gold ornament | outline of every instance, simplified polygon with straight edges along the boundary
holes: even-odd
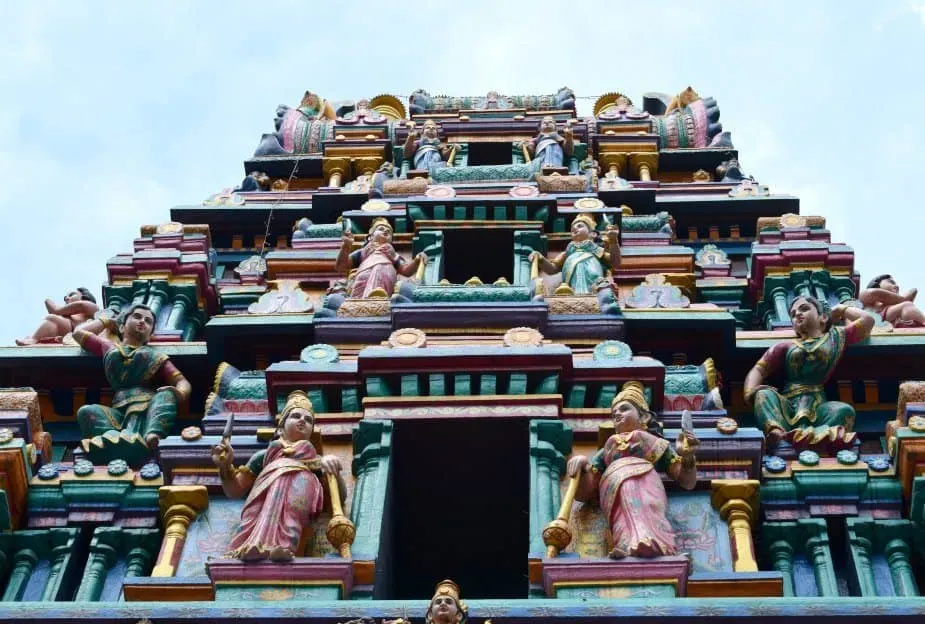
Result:
[[[620,402],[625,401],[629,402],[639,409],[649,411],[648,403],[645,397],[643,384],[638,381],[629,381],[624,383],[622,389],[614,398],[611,404],[611,409]]]
[[[392,348],[420,348],[425,347],[427,338],[424,332],[415,328],[405,328],[394,331],[389,337],[388,342]]]
[[[279,426],[288,414],[293,410],[297,408],[304,409],[314,416],[314,412],[312,404],[306,393],[301,390],[295,390],[288,395],[286,403],[282,411],[277,415],[276,422]]]
[[[380,199],[371,199],[361,204],[361,210],[365,212],[381,212],[390,210],[390,205],[387,201]],[[385,220],[380,217],[372,222],[375,224],[376,220]]]
[[[5,428],[0,428],[0,444],[6,444],[10,442],[14,439],[14,433],[12,429],[4,427]]]
[[[738,428],[737,422],[731,418],[720,418],[716,423],[715,428],[721,433],[728,435],[730,435],[736,432]]]
[[[909,429],[917,433],[925,433],[925,417],[919,416],[911,416],[908,422]]]
[[[503,337],[503,344],[508,347],[541,346],[543,339],[543,335],[535,329],[524,327],[518,327],[510,330],[505,333]]]
[[[184,428],[181,432],[181,438],[185,441],[194,441],[199,440],[202,436],[202,432],[200,428],[196,426],[191,426]]]

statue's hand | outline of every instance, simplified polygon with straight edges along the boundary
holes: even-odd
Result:
[[[567,470],[566,474],[570,478],[580,475],[585,472],[588,465],[588,458],[582,455],[578,455],[569,459],[567,465]]]
[[[905,297],[908,301],[913,302],[917,295],[917,288],[911,288],[907,293]]]
[[[686,458],[695,456],[696,449],[700,443],[698,439],[691,434],[681,431],[678,435],[675,445],[675,450],[682,458]]]
[[[342,244],[349,247],[352,247],[354,243],[354,236],[352,232],[346,229],[342,234]]]
[[[168,391],[172,392],[175,396],[178,402],[182,402],[184,399],[184,397],[180,390],[174,386],[164,385],[166,386],[161,386],[157,388],[156,392]]]
[[[230,467],[233,465],[234,455],[233,449],[228,440],[223,439],[221,442],[213,447],[211,457],[214,464],[219,468],[226,467]]]
[[[846,309],[846,305],[840,304],[833,307],[830,312],[830,317],[833,323],[841,322],[844,318]]]
[[[612,225],[606,227],[604,234],[605,238],[609,241],[610,244],[614,244],[618,241],[619,233],[619,227]]]
[[[157,434],[151,433],[145,436],[145,443],[151,451],[155,451],[158,447],[160,438]]]
[[[415,256],[415,260],[419,261],[422,264],[426,265],[428,261],[428,257],[426,253],[427,252],[420,252]]]
[[[530,262],[532,262],[538,260],[542,258],[542,254],[539,254],[541,253],[537,251],[533,251],[529,254],[528,258]]]
[[[571,126],[567,125],[563,130],[563,133],[564,137],[569,138],[573,136],[573,131]]]
[[[342,465],[339,457],[335,455],[326,455],[320,458],[320,463],[323,474],[332,474],[336,475],[342,473]]]

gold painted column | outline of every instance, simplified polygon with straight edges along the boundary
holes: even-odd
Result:
[[[718,510],[723,520],[727,522],[734,563],[734,572],[753,572],[758,571],[751,528],[757,517],[759,484],[758,480],[713,480],[711,501],[714,508]]]
[[[151,573],[151,577],[169,577],[174,576],[185,541],[188,528],[193,520],[208,507],[208,494],[205,486],[162,486],[159,491],[159,501],[165,532],[161,548],[155,565]]]
[[[633,153],[630,157],[630,164],[636,170],[639,180],[644,181],[651,181],[653,175],[657,172],[658,166],[658,153]]]
[[[339,188],[342,184],[346,175],[350,169],[350,162],[348,158],[342,157],[324,157],[322,163],[323,174],[327,180],[327,186],[333,188]]]

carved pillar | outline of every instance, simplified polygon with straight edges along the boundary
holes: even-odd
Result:
[[[183,330],[188,310],[193,309],[195,306],[186,295],[182,293],[178,293],[175,297],[173,302],[173,306],[165,325],[167,330]]]
[[[155,318],[156,319],[159,312],[168,298],[167,282],[161,280],[151,281],[151,285],[148,296],[147,305],[152,311]]]
[[[205,486],[164,486],[159,489],[160,506],[165,533],[156,564],[151,573],[151,577],[170,577],[174,575],[185,541],[188,528],[191,522],[208,507],[208,494]]]
[[[38,560],[37,554],[31,549],[24,548],[19,550],[14,557],[13,568],[8,581],[7,586],[2,598],[3,602],[15,602],[21,599],[26,588],[29,579]]]
[[[327,186],[333,188],[339,188],[342,184],[350,168],[350,164],[349,159],[341,157],[324,157],[322,164],[323,173],[327,180]]]
[[[572,432],[560,422],[556,421],[535,420],[530,423],[530,481],[531,493],[530,526],[530,553],[543,553],[547,550],[543,538],[543,532],[547,525],[556,518],[561,499],[560,488],[560,480],[565,468],[566,456],[571,450],[572,442]]]
[[[350,518],[356,528],[356,534],[352,547],[353,556],[368,554],[372,556],[379,552],[386,492],[391,460],[391,439],[393,424],[390,420],[382,421],[361,421],[353,433],[353,450],[352,473],[356,479],[350,512]]]
[[[711,500],[713,507],[719,511],[722,518],[727,522],[734,563],[734,571],[739,572],[758,572],[751,527],[757,516],[759,480],[714,480],[711,486],[713,490]]]
[[[851,537],[851,543],[855,558],[856,573],[860,591],[862,597],[872,597],[877,596],[877,592],[871,562],[872,545],[869,539],[858,536]]]
[[[151,554],[146,548],[138,547],[131,550],[126,557],[126,568],[125,577],[137,577],[144,576],[150,564],[151,558]]]
[[[829,550],[829,541],[826,534],[818,534],[808,539],[806,543],[806,549],[813,566],[818,591],[820,596],[831,596],[835,597],[839,595],[835,573]]]
[[[910,550],[906,540],[895,538],[887,543],[883,550],[888,562],[896,595],[901,596],[918,596],[919,593],[910,561]]]
[[[658,162],[658,153],[633,153],[630,158],[630,163],[635,169],[640,181],[651,181],[653,173],[657,170]]]
[[[97,542],[91,545],[89,558],[84,571],[84,575],[75,597],[75,601],[99,601],[108,571],[115,562],[116,552],[114,548],[107,544]]]
[[[794,597],[793,578],[793,548],[786,540],[779,540],[772,543],[769,549],[773,569],[781,573],[783,578],[783,597]]]
[[[782,287],[772,289],[771,294],[778,322],[789,322],[789,312],[787,304],[787,290]]]
[[[55,601],[57,592],[60,585],[60,578],[65,563],[73,545],[72,541],[55,547],[51,550],[52,560],[49,575],[44,588],[41,601]]]

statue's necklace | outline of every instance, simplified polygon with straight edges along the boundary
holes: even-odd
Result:
[[[826,342],[827,333],[815,338],[803,339],[795,339],[794,342],[805,354],[807,360],[811,361],[815,360],[819,357],[815,352],[819,350]]]

